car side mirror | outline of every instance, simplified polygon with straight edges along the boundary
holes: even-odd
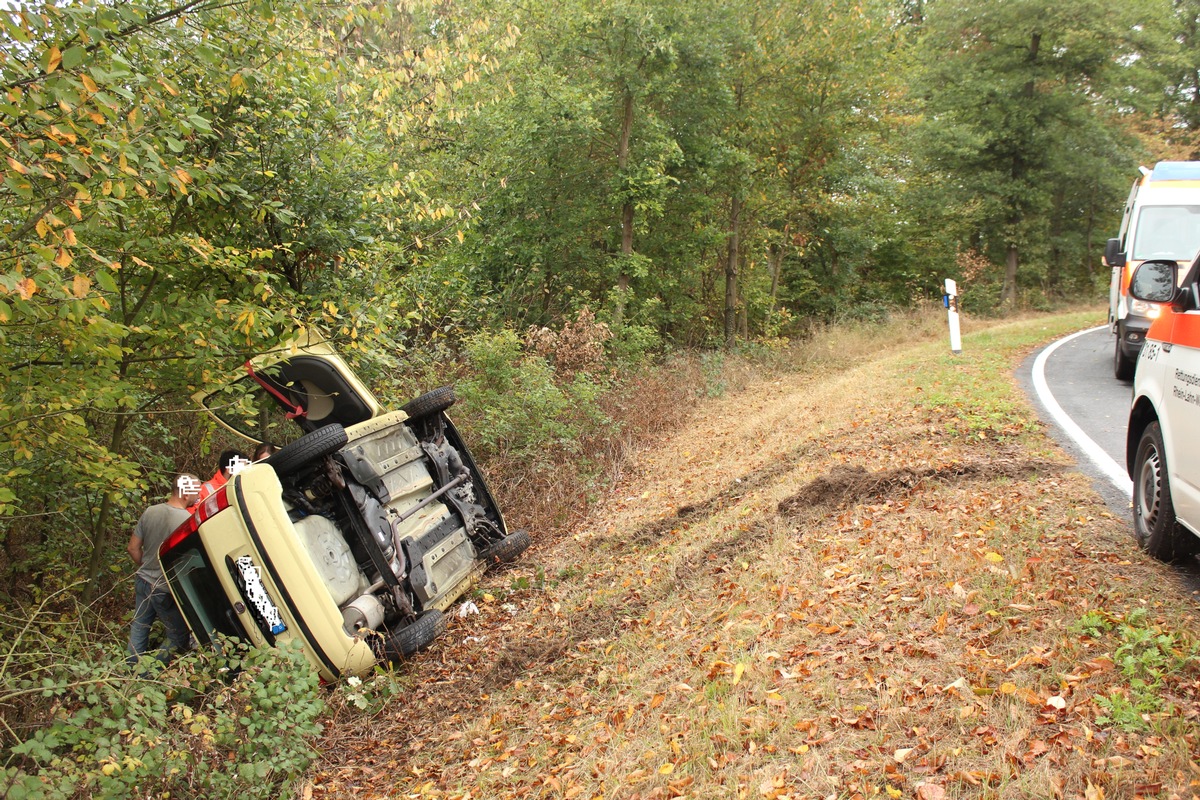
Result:
[[[1109,238],[1106,243],[1104,258],[1105,263],[1110,267],[1120,267],[1125,265],[1126,261],[1125,254],[1121,246],[1121,242],[1119,238]]]
[[[1157,303],[1170,303],[1176,296],[1178,264],[1173,261],[1146,261],[1139,265],[1133,274],[1130,284],[1130,294],[1136,299]]]

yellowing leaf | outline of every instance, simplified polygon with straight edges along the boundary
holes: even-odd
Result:
[[[73,280],[72,293],[77,299],[82,299],[87,295],[90,289],[91,283],[90,279],[83,275],[76,275]]]
[[[742,663],[739,663],[734,666],[732,684],[737,685],[740,681],[746,669],[746,664]]]
[[[27,174],[28,170],[25,166],[21,164],[11,157],[6,157],[7,163],[12,170],[22,175]]]
[[[28,300],[37,292],[37,286],[35,282],[32,278],[25,278],[17,282],[17,289],[18,293],[23,300]]]
[[[988,561],[994,563],[1000,563],[1004,561],[1004,557],[999,554],[994,552],[989,552],[983,557]]]
[[[674,763],[666,763],[659,767],[658,773],[664,775],[671,774],[674,769]]]
[[[1000,693],[1008,695],[1015,694],[1018,688],[1014,683],[1008,682],[1003,682],[999,688]]]
[[[52,46],[48,52],[47,57],[47,61],[45,69],[46,73],[52,73],[60,66],[62,59],[62,54],[58,47]]]

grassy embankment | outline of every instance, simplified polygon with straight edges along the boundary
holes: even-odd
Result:
[[[605,498],[566,535],[540,538],[519,565],[490,579],[474,598],[483,613],[453,622],[447,636],[389,678],[414,691],[398,697],[371,683],[342,694],[305,796],[652,798],[1056,797],[1077,798],[1190,797],[1200,792],[1200,676],[1195,648],[1200,627],[1196,603],[1172,571],[1138,552],[1125,519],[1114,517],[1047,434],[1012,377],[1014,368],[1036,345],[1100,321],[1094,312],[967,327],[964,354],[951,356],[941,326],[837,334],[796,350],[787,370],[746,377],[739,389],[700,403],[686,423],[634,459]],[[366,722],[354,703],[374,710]]]

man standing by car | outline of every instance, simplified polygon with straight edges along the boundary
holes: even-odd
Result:
[[[129,644],[130,655],[128,661],[132,664],[149,649],[150,630],[155,619],[161,620],[166,630],[167,646],[160,649],[156,657],[164,663],[169,661],[173,652],[188,650],[190,634],[169,590],[159,562],[159,547],[189,516],[188,508],[195,500],[200,490],[200,481],[195,475],[183,474],[176,479],[171,495],[166,502],[151,506],[140,517],[128,544],[127,551],[138,568],[135,578],[135,608]]]

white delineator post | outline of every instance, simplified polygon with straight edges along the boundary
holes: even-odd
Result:
[[[948,319],[951,349],[954,354],[960,354],[962,350],[959,315],[957,304],[957,289],[956,282],[952,279],[946,278],[945,286],[944,304],[948,311]]]

